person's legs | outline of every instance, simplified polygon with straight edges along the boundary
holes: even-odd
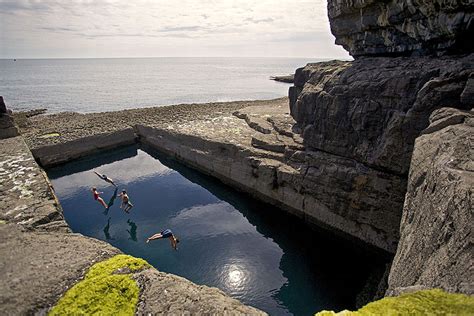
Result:
[[[178,242],[176,237],[173,235],[170,237],[169,237],[171,245],[174,250],[177,250],[177,242]]]
[[[127,212],[128,214],[129,210],[133,207],[133,204],[129,202],[128,202],[125,208],[125,212]]]
[[[155,234],[150,237],[146,240],[147,243],[151,240],[159,239],[162,238],[162,234],[160,233],[156,233],[158,234]]]
[[[100,197],[99,196],[97,200],[98,200],[101,205],[102,203],[102,205],[106,210],[108,207],[104,200]]]

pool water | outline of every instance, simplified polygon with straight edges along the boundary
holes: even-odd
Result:
[[[95,238],[107,241],[127,254],[143,258],[159,270],[179,275],[199,284],[217,287],[236,299],[274,315],[311,315],[323,309],[338,310],[355,307],[355,299],[371,272],[383,266],[384,262],[379,256],[360,246],[347,242],[327,232],[310,229],[300,220],[272,206],[259,202],[181,164],[148,148],[127,147],[121,149],[93,156],[48,170],[48,174],[63,208],[65,217],[72,230]],[[115,188],[97,177],[93,171],[108,175],[118,186],[118,192],[125,188],[134,206],[128,214],[120,209],[121,199],[114,198]],[[167,228],[171,229],[180,240],[177,252],[171,248],[169,240],[157,240],[145,243],[146,238]],[[90,190],[94,186],[102,192],[101,196],[111,206],[108,211],[94,199]]]

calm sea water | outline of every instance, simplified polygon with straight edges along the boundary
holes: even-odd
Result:
[[[280,58],[139,58],[135,59],[63,59],[31,60],[0,60],[0,92],[9,107],[14,110],[24,110],[38,108],[46,108],[51,112],[69,111],[84,112],[95,112],[185,103],[195,103],[242,100],[269,99],[286,96],[290,85],[269,80],[270,76],[294,73],[294,69],[319,60]]]
[[[310,315],[324,309],[340,310],[354,307],[355,297],[372,271],[384,264],[379,258],[366,250],[342,240],[326,232],[317,232],[308,228],[299,220],[269,205],[261,203],[147,148],[128,147],[116,151],[100,154],[47,171],[50,177],[64,210],[65,217],[73,231],[107,241],[128,254],[144,258],[159,270],[183,276],[197,283],[217,287],[246,304],[254,306],[274,315]],[[98,178],[91,170],[107,174],[115,180],[120,190],[126,187],[134,207],[128,215],[119,208],[120,200],[114,198],[114,188]],[[178,251],[173,251],[168,240],[158,240],[145,244],[146,237],[169,227],[181,240]],[[108,212],[94,200],[90,191],[91,186],[97,186],[104,199],[112,205]]]

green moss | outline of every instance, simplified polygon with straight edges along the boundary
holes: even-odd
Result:
[[[331,311],[323,311],[315,315],[320,316],[328,316],[332,315],[349,316],[382,315],[470,315],[474,315],[474,297],[461,294],[456,294],[448,293],[438,289],[426,290],[411,293],[403,294],[397,297],[387,297],[377,301],[368,304],[357,311],[353,312],[345,310],[339,313],[335,313]]]
[[[150,266],[145,260],[136,258],[126,255],[118,255],[106,260],[98,263],[92,266],[87,273],[84,279],[72,287],[59,301],[57,305],[52,308],[49,315],[88,315],[92,314],[109,315],[133,315],[138,301],[139,289],[135,281],[130,277],[130,273],[141,270]]]

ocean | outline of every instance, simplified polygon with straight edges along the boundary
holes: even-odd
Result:
[[[270,76],[292,74],[297,68],[322,59],[268,58],[128,58],[106,59],[38,59],[0,60],[0,92],[9,108],[15,111],[45,108],[51,113],[70,111],[86,113],[187,103],[198,103],[269,99],[287,96],[290,85],[269,80]]]

